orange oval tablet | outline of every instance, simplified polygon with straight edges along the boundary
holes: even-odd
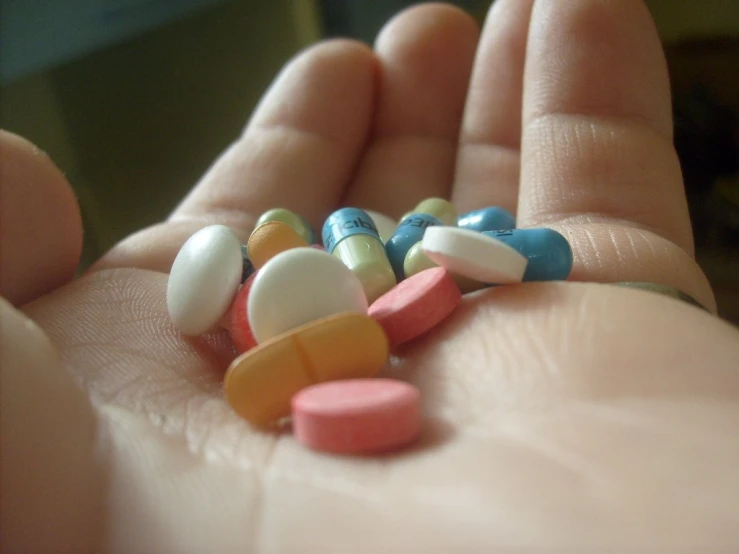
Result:
[[[285,223],[277,221],[268,221],[258,226],[251,234],[247,244],[247,250],[249,258],[255,268],[258,269],[265,265],[267,261],[279,253],[292,248],[303,247],[307,247],[308,243],[291,227]]]
[[[378,374],[388,359],[389,347],[387,337],[382,327],[368,315],[356,313],[340,313],[299,327],[265,342],[245,353],[233,361],[226,374],[224,385],[226,399],[236,412],[253,424],[263,426],[290,414],[292,395],[312,384],[333,380],[372,377]]]

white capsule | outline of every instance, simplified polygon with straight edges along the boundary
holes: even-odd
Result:
[[[503,284],[521,282],[529,260],[513,248],[500,241],[475,231],[452,227],[439,227],[427,228],[422,241],[422,250],[429,258],[449,271],[484,283]]]
[[[367,313],[368,304],[361,282],[351,270],[338,258],[324,251],[308,247],[300,247],[284,251],[271,258],[259,271],[253,281],[249,295],[248,310],[248,320],[254,338],[260,343],[304,324],[338,313],[346,312]]]
[[[389,238],[393,235],[399,223],[388,216],[387,216],[378,212],[369,210],[363,210],[370,216],[374,223],[380,237],[383,243],[387,242]]]
[[[186,241],[180,250],[172,266],[167,286],[167,306],[173,324],[185,335],[199,335],[213,328],[228,310],[238,289],[243,268],[243,262],[240,241],[228,227],[221,225],[212,225],[199,230]]]

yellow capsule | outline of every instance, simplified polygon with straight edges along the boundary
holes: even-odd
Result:
[[[427,269],[439,266],[422,251],[422,242],[418,242],[409,250],[404,261],[404,273],[407,278],[415,274]],[[462,294],[465,294],[486,288],[486,284],[455,273],[450,272],[451,276],[459,288]]]
[[[271,221],[276,221],[287,224],[300,235],[307,244],[313,244],[314,240],[314,234],[310,225],[299,215],[289,210],[282,208],[275,208],[263,213],[257,221],[255,227],[259,227],[262,224]]]
[[[383,243],[372,220],[364,211],[353,208],[343,208],[333,213],[325,222],[322,233],[324,246],[328,252],[340,258],[357,277],[361,283],[369,304],[391,289],[397,282]]]
[[[448,201],[441,198],[430,198],[422,201],[417,205],[413,211],[413,213],[422,213],[434,216],[441,221],[444,225],[451,226],[457,226],[457,209]]]
[[[372,377],[378,374],[387,361],[389,352],[388,339],[383,329],[375,320],[364,314],[352,313],[341,313],[312,322],[266,341],[235,359],[227,370],[224,382],[225,398],[237,414],[255,425],[264,426],[290,414],[290,406],[293,395],[309,385],[334,380]]]

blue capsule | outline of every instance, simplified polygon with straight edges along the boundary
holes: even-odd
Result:
[[[496,231],[487,231],[482,234],[498,239],[527,257],[529,261],[522,281],[542,281],[563,280],[567,278],[572,268],[573,261],[572,250],[567,240],[559,233],[549,228],[536,228],[534,229],[519,229]]]
[[[441,220],[431,215],[423,213],[415,213],[407,216],[400,222],[395,232],[385,244],[387,255],[398,282],[404,278],[404,269],[403,269],[405,258],[408,252],[417,242],[421,241],[426,229],[430,226],[439,226],[443,225]]]
[[[457,223],[459,227],[480,232],[510,229],[514,229],[516,225],[514,216],[504,209],[499,207],[488,207],[465,213],[459,217]]]

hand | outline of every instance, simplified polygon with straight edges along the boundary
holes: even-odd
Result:
[[[16,552],[427,552],[549,552],[729,550],[739,544],[736,467],[739,462],[739,334],[727,324],[691,306],[653,294],[584,282],[649,281],[676,286],[715,311],[711,289],[693,258],[691,231],[672,134],[669,83],[658,37],[645,7],[639,0],[497,0],[480,35],[470,17],[449,6],[426,5],[405,11],[385,26],[373,51],[349,40],[322,43],[297,56],[276,79],[244,131],[164,223],[143,230],[118,244],[81,278],[69,281],[78,259],[81,233],[78,209],[65,181],[49,160],[15,136],[3,134],[3,292],[18,309],[2,303],[2,519],[4,547]],[[169,323],[165,302],[166,274],[181,243],[197,229],[216,222],[233,226],[245,241],[259,213],[280,205],[304,214],[318,230],[325,216],[341,204],[377,210],[398,217],[423,197],[449,196],[460,210],[497,204],[516,212],[521,227],[552,226],[568,237],[576,254],[571,282],[502,287],[470,297],[442,327],[406,350],[395,375],[421,387],[427,418],[421,443],[396,455],[356,459],[315,454],[290,438],[255,430],[232,413],[222,396],[222,374],[235,354],[225,331],[194,340],[180,336]]]

